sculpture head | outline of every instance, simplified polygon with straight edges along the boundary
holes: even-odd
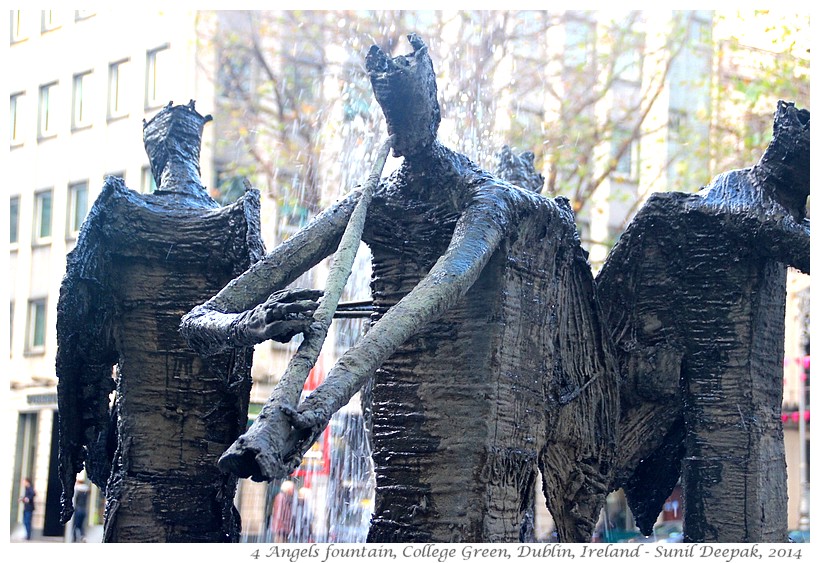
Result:
[[[514,154],[512,150],[508,145],[504,145],[501,150],[497,155],[497,163],[495,169],[495,174],[505,179],[509,182],[519,187],[539,194],[544,184],[544,177],[536,169],[534,160],[536,156],[530,151],[525,151],[518,155]]]
[[[774,116],[772,140],[758,163],[754,166],[754,173],[760,180],[762,185],[770,186],[772,191],[771,195],[797,218],[802,220],[806,213],[806,202],[810,189],[810,112],[805,109],[798,109],[793,102],[779,101]]]
[[[382,109],[387,121],[389,135],[393,136],[393,155],[398,156],[405,156],[419,153],[432,145],[436,139],[438,127],[441,119],[434,71],[427,47],[417,35],[411,34],[408,39],[414,50],[410,54],[396,57],[391,59],[378,47],[374,45],[366,56],[366,66],[376,98]]]
[[[210,115],[202,116],[195,110],[195,104],[192,99],[187,105],[174,105],[171,101],[149,121],[143,121],[144,143],[158,191],[168,191],[198,195],[200,191],[205,195],[205,191],[200,182],[200,169],[199,165],[200,149],[204,125],[213,119]]]

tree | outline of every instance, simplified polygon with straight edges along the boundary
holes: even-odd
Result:
[[[164,107],[144,128],[145,144],[159,189],[151,196],[128,190],[121,179],[110,176],[84,223],[75,248],[70,254],[58,304],[56,366],[60,420],[60,471],[63,488],[63,522],[71,518],[75,476],[84,466],[91,480],[106,493],[104,541],[121,542],[207,542],[239,540],[240,519],[232,503],[238,481],[232,476],[220,473],[215,464],[219,455],[246,427],[252,348],[240,347],[204,359],[188,349],[176,330],[182,313],[209,296],[265,253],[259,234],[259,195],[252,189],[232,206],[220,208],[206,193],[199,179],[199,153],[202,130],[211,117],[198,115],[192,104]]]
[[[810,28],[808,16],[798,14],[787,15],[766,11],[740,11],[729,14],[721,14],[716,23],[717,28],[729,28],[715,46],[717,54],[717,90],[714,103],[714,130],[721,142],[711,144],[711,170],[726,170],[742,167],[754,153],[766,146],[771,141],[770,108],[776,101],[775,96],[785,100],[795,100],[808,105],[810,101],[809,54],[806,33]],[[756,41],[739,37],[731,32],[733,28],[744,28],[755,32]]]
[[[592,252],[596,268],[640,205],[652,191],[695,190],[719,172],[750,163],[769,144],[769,111],[779,98],[808,105],[808,55],[800,50],[809,25],[803,20],[778,22],[775,13],[740,14],[704,11],[639,12],[499,10],[491,11],[387,11],[252,11],[230,16],[245,23],[222,21],[216,41],[222,75],[239,68],[240,81],[219,81],[242,94],[225,94],[225,113],[236,120],[219,136],[232,149],[224,157],[226,185],[241,185],[229,179],[233,173],[247,176],[280,204],[280,213],[290,225],[301,225],[319,208],[317,177],[342,191],[324,190],[323,203],[333,201],[365,171],[369,162],[356,163],[377,150],[367,133],[380,128],[379,114],[369,101],[367,78],[357,53],[376,38],[389,55],[401,44],[401,30],[413,30],[426,38],[443,84],[438,97],[444,114],[442,140],[487,168],[503,144],[529,148],[545,177],[544,194],[570,198],[578,220],[583,245]],[[743,16],[743,28],[768,25],[766,50],[749,48],[740,33],[727,24]],[[766,62],[745,73],[730,65],[738,52]],[[622,206],[601,229],[598,211]],[[470,60],[470,72],[464,72],[464,60]]]
[[[226,129],[225,143],[239,142],[251,159],[238,158],[239,166],[226,162],[226,176],[238,173],[251,176],[289,210],[297,204],[317,213],[319,206],[318,172],[323,120],[338,91],[324,89],[339,77],[346,120],[362,114],[365,132],[378,126],[366,100],[366,73],[355,61],[357,51],[376,35],[388,54],[400,44],[400,29],[413,29],[437,40],[428,47],[441,63],[447,86],[440,93],[442,109],[459,120],[457,133],[451,134],[455,149],[472,153],[482,152],[481,159],[488,159],[506,143],[534,148],[537,163],[550,169],[545,188],[547,194],[571,196],[577,213],[582,210],[600,185],[616,171],[615,165],[643,134],[645,116],[666,86],[665,77],[678,52],[692,42],[686,17],[654,51],[646,46],[645,36],[629,31],[640,17],[640,12],[628,12],[624,21],[597,21],[593,12],[571,12],[556,14],[534,11],[414,12],[398,11],[342,12],[261,11],[220,15],[214,48],[220,61],[218,83],[225,101],[224,112],[236,121]],[[644,91],[634,88],[645,58],[658,58],[658,77]],[[560,26],[570,30],[565,51],[548,49],[545,37]],[[616,112],[600,120],[598,106],[614,96],[622,99]],[[509,125],[497,124],[494,117],[502,108],[513,116]],[[462,60],[474,60],[475,68],[464,74]],[[557,55],[564,58],[557,64],[543,64]],[[601,36],[606,39],[606,50],[596,48]],[[514,86],[504,82],[514,73]]]
[[[773,422],[780,406],[779,378],[759,379],[757,367],[777,370],[777,354],[769,351],[782,336],[782,301],[785,290],[783,262],[808,271],[808,224],[804,221],[808,182],[808,112],[782,103],[774,123],[780,134],[754,168],[717,177],[708,191],[697,195],[670,194],[652,199],[625,236],[597,283],[581,250],[569,201],[544,197],[493,176],[436,140],[441,117],[435,75],[428,48],[417,35],[411,35],[412,54],[391,58],[374,46],[365,59],[373,90],[386,118],[394,155],[405,157],[400,169],[379,184],[362,236],[373,252],[373,324],[359,342],[343,355],[321,386],[299,405],[282,398],[299,392],[274,392],[268,408],[291,418],[284,430],[262,416],[221,457],[219,466],[242,477],[268,481],[290,473],[336,411],[375,374],[373,438],[377,475],[377,502],[369,539],[376,541],[510,541],[526,536],[526,512],[531,505],[537,467],[562,541],[588,541],[606,493],[623,484],[638,503],[641,526],[655,519],[664,482],[647,494],[643,485],[662,468],[674,468],[684,452],[689,456],[683,469],[688,508],[685,532],[692,541],[783,541],[787,530],[776,500],[782,480],[771,464],[782,452],[782,438]],[[355,192],[323,213],[182,320],[187,341],[204,354],[284,335],[300,325],[310,339],[312,327],[300,312],[289,316],[279,291],[335,249],[359,195]],[[744,457],[754,462],[735,489],[736,465],[723,459],[722,445],[738,443],[738,423],[748,441]],[[736,529],[725,518],[735,507],[711,506],[708,494],[734,493],[753,515]],[[666,418],[646,396],[660,389],[663,400],[679,408]],[[680,283],[693,274],[711,282],[703,285]],[[643,427],[648,412],[659,418],[656,426]],[[721,419],[725,403],[739,406]],[[741,382],[754,380],[752,398]],[[768,494],[765,478],[779,484]]]

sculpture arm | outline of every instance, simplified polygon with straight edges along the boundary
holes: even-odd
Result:
[[[272,408],[279,408],[289,415],[293,427],[283,430],[269,423],[272,417],[258,417],[251,429],[237,440],[221,458],[219,464],[223,470],[259,481],[285,477],[298,466],[303,456],[326,426],[334,412],[346,404],[376,370],[402,343],[448,311],[472,286],[501,242],[519,208],[510,198],[498,197],[500,193],[510,193],[503,187],[493,183],[482,187],[460,217],[448,248],[421,282],[372,326],[357,344],[343,355],[324,381],[297,409],[279,396],[272,396],[269,402]]]
[[[396,349],[430,323],[441,317],[468,291],[501,243],[515,211],[515,205],[508,199],[488,194],[487,198],[477,197],[460,217],[448,248],[418,285],[376,322],[358,342],[342,356],[328,375],[324,383],[303,402],[297,410],[288,409],[296,429],[308,429],[310,438],[306,437],[301,441],[303,447],[319,434],[336,411],[345,405],[367,380]],[[503,188],[497,192],[505,193]]]
[[[807,218],[799,222],[790,217],[786,217],[780,221],[770,224],[765,224],[757,234],[756,241],[762,253],[780,261],[789,266],[796,268],[806,274],[810,274],[810,224]]]
[[[277,247],[226,286],[210,300],[194,308],[182,318],[180,329],[183,336],[192,348],[203,354],[214,354],[235,346],[248,346],[270,339],[286,341],[309,326],[320,292],[307,290],[283,290],[286,286],[330,254],[335,250],[359,196],[356,191],[315,217],[306,227]]]
[[[685,207],[688,212],[693,212],[722,221],[724,234],[733,237],[740,246],[747,247],[757,253],[761,258],[773,260],[798,269],[806,274],[810,274],[810,221],[805,216],[805,196],[798,210],[791,209],[778,200],[779,192],[774,190],[779,186],[763,183],[757,168],[729,171],[716,177],[709,186],[691,198]]]

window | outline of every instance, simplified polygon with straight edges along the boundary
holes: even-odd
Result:
[[[51,31],[60,27],[59,23],[59,19],[56,10],[42,10],[42,17],[41,32],[44,33]]]
[[[39,353],[44,352],[46,335],[46,299],[29,300],[27,337],[26,344],[26,349],[28,353]]]
[[[614,53],[615,58],[613,69],[613,77],[616,79],[631,82],[640,82],[643,58],[643,51],[644,37],[638,34],[633,33],[627,34],[619,48],[619,52]]]
[[[673,109],[669,109],[669,117],[668,128],[670,137],[676,137],[680,136],[686,127],[688,119],[688,114],[685,110]]]
[[[73,239],[77,236],[88,211],[88,182],[84,181],[69,185],[68,201],[67,238]]]
[[[150,166],[143,166],[141,173],[141,187],[140,191],[143,193],[152,193],[157,190],[157,185]]]
[[[33,241],[34,244],[46,244],[51,236],[52,222],[52,190],[35,193],[35,211]]]
[[[638,144],[631,131],[620,129],[616,129],[613,133],[611,141],[611,157],[615,162],[614,172],[621,176],[637,182],[637,150]]]
[[[19,240],[19,208],[20,200],[19,196],[10,197],[10,244],[13,246],[17,244]]]
[[[10,10],[10,43],[14,43],[22,41],[26,38],[24,32],[23,24],[24,18],[21,10]]]
[[[564,63],[567,68],[572,68],[581,70],[591,61],[595,38],[595,26],[593,22],[575,19],[568,19],[565,24],[565,34],[566,38],[565,42]]]
[[[168,101],[167,85],[168,73],[168,63],[169,53],[168,44],[147,52],[146,67],[146,82],[145,105],[145,109],[158,107],[165,105]]]
[[[20,92],[19,93],[11,94],[10,99],[9,131],[10,137],[10,144],[12,147],[21,145],[23,143],[21,121],[24,93]]]
[[[91,126],[91,109],[92,105],[90,97],[92,91],[91,82],[92,71],[88,71],[74,75],[73,79],[72,106],[72,129],[79,129]]]
[[[129,67],[128,59],[109,64],[109,80],[108,115],[109,119],[116,119],[127,115],[126,99],[126,87],[127,75]]]
[[[55,99],[57,87],[57,82],[42,85],[39,90],[39,111],[38,134],[39,139],[44,139],[56,136],[56,125],[55,107],[56,103]]]
[[[711,21],[699,19],[693,19],[691,26],[691,37],[696,46],[707,47],[712,43],[712,26]]]

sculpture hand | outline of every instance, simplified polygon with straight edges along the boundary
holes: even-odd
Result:
[[[318,306],[317,300],[323,295],[322,290],[302,289],[286,289],[274,293],[264,302],[238,316],[233,324],[231,338],[233,344],[237,346],[249,346],[271,339],[280,342],[287,342],[297,334],[305,332],[313,321],[313,313]]]
[[[329,424],[331,415],[325,414],[319,410],[307,409],[302,406],[301,410],[283,404],[280,408],[288,419],[293,428],[284,443],[282,454],[282,459],[285,465],[289,467],[291,471],[298,467],[304,457]]]
[[[301,430],[316,428],[322,429],[328,424],[329,418],[318,410],[301,408],[302,409],[296,409],[290,406],[284,405],[279,407],[289,419],[294,428]]]

